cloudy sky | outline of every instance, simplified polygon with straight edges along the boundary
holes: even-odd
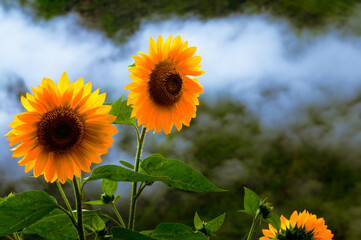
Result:
[[[85,81],[92,81],[95,87],[108,94],[108,101],[114,100],[124,93],[123,87],[130,82],[127,66],[133,63],[131,55],[135,55],[137,51],[147,52],[149,36],[156,38],[160,33],[164,37],[180,35],[192,46],[197,46],[197,55],[202,56],[202,64],[206,74],[198,78],[205,89],[203,99],[212,99],[224,96],[232,96],[235,100],[243,102],[249,110],[258,116],[262,125],[266,128],[287,130],[289,126],[309,122],[307,112],[312,105],[322,109],[323,117],[332,119],[332,139],[341,140],[348,139],[352,144],[359,145],[360,137],[359,111],[361,107],[357,104],[349,104],[361,91],[361,38],[350,35],[341,35],[335,29],[321,35],[312,36],[305,32],[296,33],[286,21],[274,20],[267,15],[245,16],[233,16],[205,21],[196,19],[175,19],[159,22],[143,22],[140,29],[123,45],[115,44],[101,33],[85,29],[79,25],[77,16],[71,15],[54,19],[50,21],[34,20],[32,16],[16,8],[6,10],[0,6],[0,129],[1,136],[10,130],[7,125],[11,122],[13,115],[22,111],[17,101],[17,96],[8,90],[20,83],[24,83],[26,89],[41,83],[42,78],[46,76],[57,82],[62,73],[66,71],[71,81],[83,76]],[[10,166],[7,175],[15,178],[21,176],[24,172],[10,169],[19,169],[9,150],[8,142],[3,137],[0,141],[0,148],[4,154],[0,161],[0,166],[6,164]],[[343,108],[349,109],[346,120],[337,112]]]

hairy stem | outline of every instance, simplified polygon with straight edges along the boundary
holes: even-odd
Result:
[[[256,226],[257,221],[259,214],[260,213],[257,213],[254,218],[252,224],[248,235],[247,240],[251,240],[252,238],[253,233]]]
[[[110,204],[114,211],[121,225],[121,227],[126,228],[126,226],[123,220],[116,207],[115,206],[114,202],[111,202]]]
[[[128,225],[128,229],[134,230],[135,220],[135,214],[136,206],[136,202],[139,196],[137,196],[137,182],[133,182],[132,185],[132,191],[131,198],[130,209]],[[134,172],[138,172],[139,171],[139,167],[141,156],[142,149],[145,137],[146,131],[146,130],[145,126],[142,130],[140,138],[138,138],[138,144],[135,162],[134,171]]]
[[[69,212],[72,216],[74,220],[75,218],[73,211],[69,202],[65,194],[59,181],[57,180],[59,179],[56,180],[57,186],[64,201],[66,206],[67,206]]]
[[[79,237],[80,240],[85,240],[84,229],[83,223],[82,208],[82,194],[81,194],[79,186],[77,177],[74,176],[73,181],[74,187],[74,191],[76,199],[77,218],[78,219],[77,224],[77,229]]]

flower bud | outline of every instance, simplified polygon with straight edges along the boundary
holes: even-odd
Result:
[[[110,204],[114,199],[114,196],[108,196],[107,194],[103,193],[101,196],[101,200],[106,204]]]
[[[266,219],[270,217],[271,212],[273,208],[270,204],[271,203],[266,202],[268,203],[263,203],[259,206],[260,214],[262,215],[263,219]]]

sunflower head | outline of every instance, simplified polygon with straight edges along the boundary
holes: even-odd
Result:
[[[301,214],[296,211],[294,211],[289,220],[282,216],[281,217],[281,228],[278,230],[271,225],[269,225],[269,229],[262,229],[264,236],[259,239],[261,240],[266,240],[270,239],[281,240],[330,240],[333,238],[333,234],[331,232],[327,227],[323,218],[317,218],[317,216],[308,212],[309,211],[304,210]]]
[[[163,129],[165,134],[169,134],[174,124],[179,132],[183,125],[189,126],[191,119],[196,117],[196,107],[199,103],[198,98],[203,91],[202,87],[196,78],[191,78],[188,76],[198,76],[204,74],[204,71],[200,69],[201,56],[194,56],[197,47],[188,47],[188,41],[183,42],[180,35],[173,39],[172,35],[164,42],[162,36],[159,36],[156,42],[150,37],[149,54],[139,52],[140,56],[133,56],[135,63],[134,67],[129,68],[133,82],[127,85],[125,89],[131,91],[128,96],[128,104],[133,106],[132,116],[138,120],[138,125],[143,125],[149,130],[154,129],[154,132],[159,132]]]
[[[99,95],[99,89],[91,93],[92,87],[91,82],[84,85],[83,79],[81,78],[75,82],[70,82],[65,72],[61,77],[58,86],[50,78],[44,78],[41,85],[36,88],[32,87],[33,95],[27,93],[26,97],[22,96],[21,101],[27,112],[21,113],[15,116],[15,120],[9,125],[12,129],[7,135],[11,145],[19,144],[13,148],[13,157],[23,157],[19,162],[20,166],[25,165],[25,173],[32,169],[35,177],[44,174],[45,180],[49,182],[53,182],[57,179],[64,184],[67,178],[71,179],[75,176],[80,177],[81,170],[89,173],[91,163],[100,163],[101,159],[100,155],[107,153],[107,149],[112,145],[113,140],[111,136],[117,133],[116,128],[111,124],[116,117],[107,113],[112,109],[110,105],[103,105],[105,98],[105,93]]]

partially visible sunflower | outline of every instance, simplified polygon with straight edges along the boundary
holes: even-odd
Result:
[[[264,236],[258,239],[262,240],[267,240],[271,239],[278,240],[330,240],[333,238],[333,234],[331,232],[327,227],[323,218],[317,218],[317,216],[308,212],[309,211],[304,210],[301,214],[296,211],[292,213],[290,220],[286,219],[282,214],[281,219],[281,228],[279,231],[271,225],[269,223],[269,229],[262,229]]]
[[[182,128],[182,124],[189,126],[191,119],[196,117],[196,107],[199,103],[198,98],[203,91],[203,89],[196,78],[191,78],[188,76],[198,76],[204,74],[204,71],[200,69],[201,65],[200,66],[201,56],[193,56],[196,51],[197,47],[188,47],[188,41],[183,42],[180,36],[173,39],[172,35],[164,42],[162,36],[158,36],[157,43],[150,37],[149,51],[149,55],[139,52],[140,56],[133,56],[135,63],[134,67],[129,68],[133,82],[125,86],[125,90],[130,90],[128,97],[128,105],[132,105],[133,109],[131,116],[138,120],[138,125],[143,125],[149,130],[154,129],[154,132],[159,132],[163,129],[165,134],[169,134],[174,123],[178,131]]]
[[[103,105],[105,98],[105,93],[99,95],[99,89],[91,93],[92,87],[91,82],[84,85],[82,77],[74,83],[70,83],[66,73],[61,76],[58,86],[49,78],[44,78],[41,85],[36,88],[31,87],[34,95],[27,93],[26,97],[22,96],[21,101],[23,105],[28,112],[21,113],[15,116],[15,119],[9,126],[13,128],[7,135],[11,145],[20,144],[12,149],[14,158],[24,156],[19,162],[20,166],[25,165],[25,173],[33,169],[33,173],[35,177],[44,174],[45,180],[49,182],[54,182],[57,178],[61,183],[65,183],[67,178],[71,179],[75,176],[80,177],[81,171],[90,172],[90,167],[91,163],[100,163],[102,160],[100,156],[108,152],[107,148],[111,147],[113,140],[111,136],[117,133],[116,129],[111,123],[115,120],[115,116],[108,114],[111,109],[111,105]]]

